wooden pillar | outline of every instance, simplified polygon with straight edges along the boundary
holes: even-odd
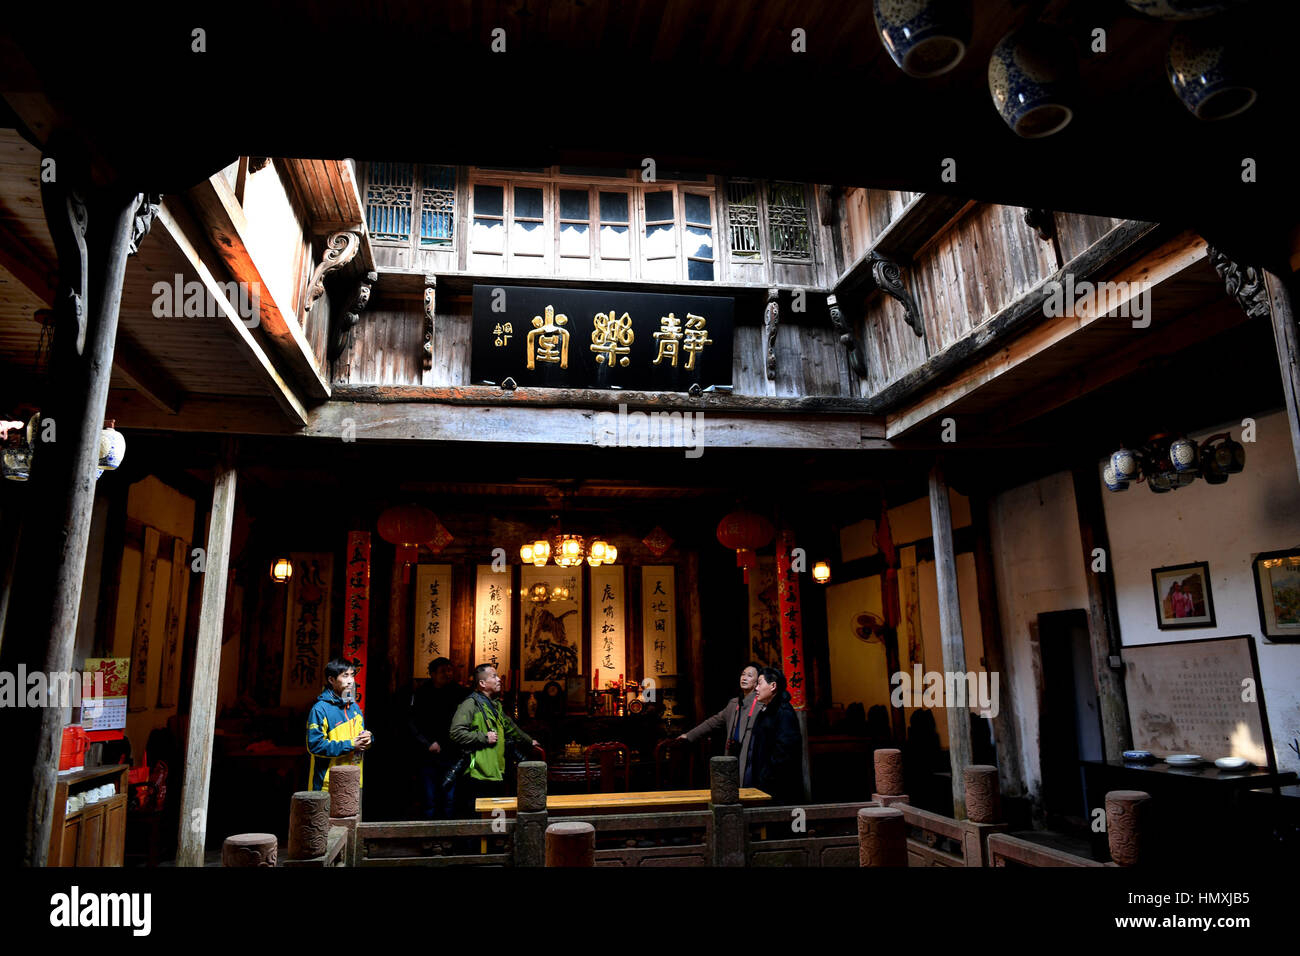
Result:
[[[936,569],[942,656],[945,671],[956,674],[967,671],[954,552],[950,498],[941,460],[936,462],[929,475],[930,506]],[[970,734],[969,702],[963,701],[962,706],[951,706],[954,701],[947,701],[947,719],[955,819],[965,819],[964,792],[964,770],[972,763],[972,748]]]
[[[57,673],[71,670],[96,482],[96,473],[127,258],[133,246],[142,196],[103,191],[88,203],[68,184],[76,178],[76,160],[60,157],[58,183],[44,183],[42,197],[61,267],[50,380],[41,415],[54,420],[56,441],[39,441],[33,461],[33,500],[24,517],[23,550],[16,560],[12,593],[23,597],[8,607],[7,638],[0,649],[0,670]],[[6,730],[8,760],[17,772],[2,798],[5,810],[0,816],[0,864],[43,866],[47,860],[61,738],[63,707],[13,708]]]
[[[1002,790],[1013,797],[1026,793],[1020,760],[1019,737],[1011,688],[1012,684],[1004,649],[999,617],[996,585],[991,552],[989,525],[989,500],[982,495],[975,495],[970,500],[974,537],[974,553],[985,664],[987,672],[999,674],[999,688],[1007,691],[999,694],[998,712],[992,719],[997,755],[998,772]]]
[[[1271,272],[1264,271],[1263,275],[1278,357],[1297,473],[1300,478],[1300,331],[1297,327],[1293,301],[1287,281]]]
[[[220,462],[215,471],[212,506],[207,538],[198,633],[195,652],[178,841],[177,866],[203,866],[213,744],[218,695],[220,660],[236,489],[235,441],[225,438]]]
[[[685,556],[685,596],[686,624],[692,691],[693,720],[697,722],[703,719],[706,714],[704,692],[704,657],[698,552],[693,550]]]
[[[1112,561],[1100,489],[1101,482],[1095,462],[1087,461],[1076,465],[1072,472],[1088,600],[1089,633],[1093,665],[1094,686],[1097,690],[1105,760],[1120,762],[1124,751],[1132,746],[1120,651],[1121,643],[1115,596]],[[1103,562],[1105,571],[1093,570]]]

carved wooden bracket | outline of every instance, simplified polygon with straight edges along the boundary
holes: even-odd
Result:
[[[1207,245],[1207,254],[1220,277],[1225,283],[1228,294],[1236,299],[1238,303],[1250,318],[1266,318],[1272,316],[1262,270],[1252,266],[1243,267],[1231,260],[1222,252]]]
[[[341,317],[336,320],[328,357],[332,361],[336,359],[354,343],[355,327],[359,324],[361,315],[368,306],[372,287],[377,281],[379,273],[370,271],[360,280]]]
[[[158,212],[162,197],[158,194],[142,194],[135,212],[129,251],[130,256],[138,254],[142,242],[151,229],[152,223]]]
[[[1056,227],[1054,215],[1051,210],[1030,208],[1025,211],[1023,219],[1028,226],[1034,229],[1039,239],[1044,242],[1050,242],[1056,236]]]
[[[328,274],[348,264],[356,255],[360,247],[360,234],[355,232],[341,231],[333,234],[328,238],[325,251],[320,262],[314,271],[303,308],[304,318],[308,315],[316,302],[325,292],[324,280]]]
[[[849,323],[844,316],[836,296],[832,294],[826,298],[832,324],[840,334],[840,341],[847,351],[851,367],[860,378],[866,378],[867,372],[862,352],[859,350],[857,342]]]
[[[774,381],[776,377],[776,338],[780,319],[779,296],[779,289],[771,288],[768,292],[764,316],[764,332],[766,376],[767,380]]]
[[[870,257],[871,261],[871,271],[874,282],[879,289],[897,300],[903,305],[905,312],[905,320],[917,336],[923,338],[925,334],[923,321],[917,304],[902,280],[902,270],[898,264],[873,252]]]
[[[84,199],[76,190],[59,185],[54,182],[41,182],[42,202],[50,235],[56,249],[59,267],[58,289],[53,304],[57,324],[69,320],[75,323],[75,349],[78,356],[84,353],[87,328],[88,258],[86,239],[88,212]]]
[[[424,304],[424,336],[422,366],[425,371],[431,370],[433,361],[433,339],[434,329],[436,277],[431,275],[425,275]]]

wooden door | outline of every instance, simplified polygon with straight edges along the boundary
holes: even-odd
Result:
[[[101,866],[124,866],[124,841],[127,810],[127,798],[125,794],[118,794],[105,803]]]
[[[58,856],[52,865],[70,867],[75,865],[77,847],[81,830],[82,815],[78,813],[64,823],[61,827],[58,835],[59,843],[59,849]]]
[[[83,811],[81,819],[81,833],[77,843],[76,866],[97,866],[101,865],[105,808],[104,804],[98,804]]]

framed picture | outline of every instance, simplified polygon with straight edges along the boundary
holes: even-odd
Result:
[[[1193,628],[1211,628],[1216,626],[1207,562],[1197,562],[1189,564],[1152,569],[1152,577],[1158,627],[1163,630]]]
[[[1300,548],[1258,554],[1252,564],[1262,632],[1265,638],[1274,641],[1300,641]]]

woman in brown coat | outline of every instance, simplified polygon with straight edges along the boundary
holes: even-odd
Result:
[[[761,668],[759,663],[751,661],[742,670],[739,683],[740,694],[729,701],[723,709],[680,736],[680,740],[694,741],[725,727],[726,739],[724,754],[739,757],[740,780],[744,776],[749,748],[749,733],[756,711],[754,690]]]

